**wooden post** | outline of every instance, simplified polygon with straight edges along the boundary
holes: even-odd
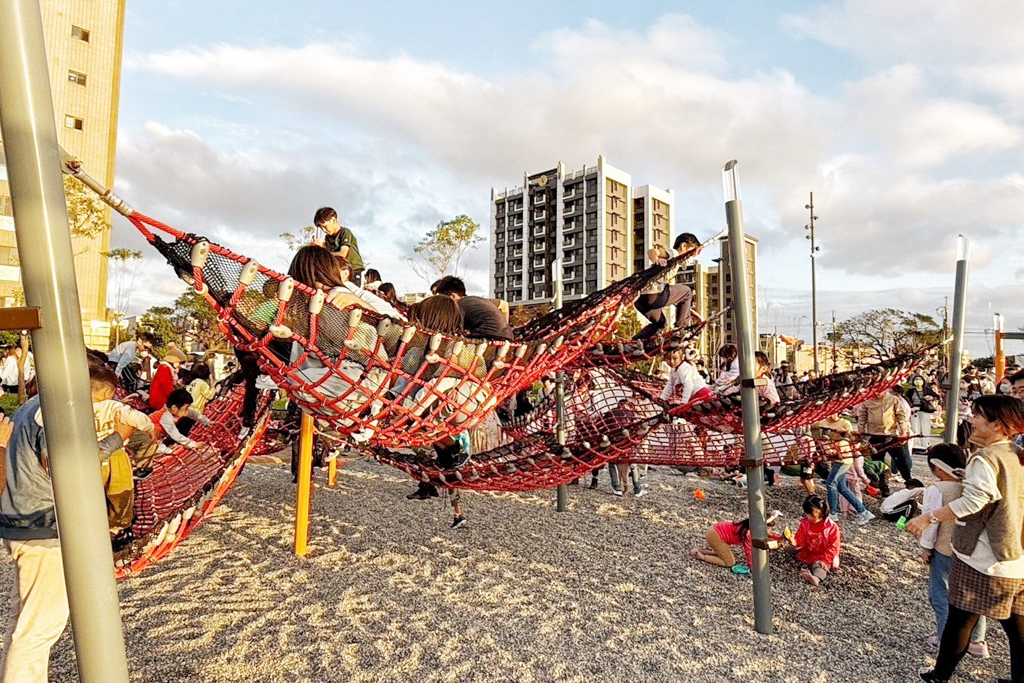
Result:
[[[303,411],[301,419],[299,450],[299,459],[295,531],[295,554],[301,557],[306,555],[308,551],[307,543],[308,539],[309,520],[312,486],[312,457],[314,433],[314,425],[312,416]]]

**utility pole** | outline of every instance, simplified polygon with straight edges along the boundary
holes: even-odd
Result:
[[[810,222],[804,228],[810,232],[805,236],[810,242],[811,274],[812,296],[812,333],[813,355],[813,368],[816,375],[820,376],[818,349],[818,325],[816,291],[816,254],[820,249],[815,242],[815,221],[818,217],[814,213],[813,192],[810,192],[810,203],[804,206],[809,210]]]
[[[949,337],[949,324],[948,315],[949,311],[948,306],[948,296],[944,296],[944,304],[938,309],[943,313],[942,332],[942,340],[945,342]],[[946,363],[946,344],[944,343],[939,347],[939,353],[940,367],[945,367]]]
[[[838,371],[837,364],[837,346],[836,323],[836,312],[833,308],[832,313],[832,370],[833,374]]]

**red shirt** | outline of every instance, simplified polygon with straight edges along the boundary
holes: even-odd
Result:
[[[842,533],[840,527],[834,522],[827,518],[819,522],[812,522],[805,517],[801,521],[793,542],[799,549],[797,553],[797,559],[809,566],[820,561],[827,567],[832,568],[838,567],[841,548]]]
[[[747,566],[752,568],[752,539],[748,529],[745,534],[740,525],[734,522],[728,521],[723,521],[715,524],[713,528],[724,543],[731,545],[742,545],[746,559]]]
[[[172,370],[168,363],[161,363],[158,368],[155,374],[150,387],[149,404],[153,410],[158,410],[165,407],[168,396],[174,389],[174,383]]]

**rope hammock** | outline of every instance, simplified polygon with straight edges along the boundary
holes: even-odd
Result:
[[[505,401],[544,376],[572,363],[612,332],[622,306],[630,305],[640,292],[665,275],[667,269],[697,254],[699,247],[673,259],[666,267],[654,266],[534,320],[516,330],[517,342],[475,340],[439,334],[359,307],[340,310],[324,301],[324,294],[195,235],[186,234],[132,210],[127,217],[185,281],[201,293],[217,313],[219,326],[237,348],[257,353],[260,366],[299,406],[330,423],[339,436],[382,447],[428,446],[472,427]],[[170,241],[162,240],[153,230],[172,236]]]

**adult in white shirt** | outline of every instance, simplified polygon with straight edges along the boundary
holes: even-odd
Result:
[[[120,377],[125,369],[141,354],[145,354],[151,351],[154,345],[154,339],[152,335],[146,332],[140,332],[137,339],[123,342],[114,347],[108,354],[108,362],[114,369],[116,375]]]
[[[10,393],[16,393],[18,386],[18,378],[19,374],[17,362],[17,358],[14,346],[5,349],[2,361],[0,364],[0,384],[5,392]]]
[[[932,524],[957,521],[952,537],[953,559],[949,582],[949,611],[934,669],[920,672],[924,681],[948,681],[969,647],[971,633],[981,615],[1000,621],[1008,637],[1012,680],[1024,680],[1024,468],[1021,464],[1021,450],[1010,441],[1011,436],[1024,431],[1024,401],[1004,395],[988,395],[977,398],[972,409],[972,440],[981,447],[968,461],[961,496],[938,510],[911,520],[906,529],[919,536]]]

